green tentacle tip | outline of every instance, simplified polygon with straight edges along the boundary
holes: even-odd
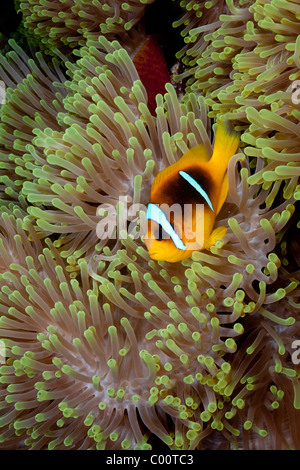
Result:
[[[208,422],[209,421],[211,417],[211,413],[208,411],[203,411],[200,416],[202,421],[204,422]]]
[[[216,402],[211,402],[209,403],[207,408],[210,413],[214,413],[217,409],[217,405]]]
[[[248,420],[244,422],[243,426],[245,430],[249,430],[251,429],[253,425],[252,421]]]
[[[121,445],[122,449],[126,450],[130,448],[131,444],[131,440],[127,438],[125,438],[121,443]]]
[[[231,365],[229,363],[225,362],[223,363],[222,363],[221,367],[222,371],[224,371],[227,375],[231,370]]]

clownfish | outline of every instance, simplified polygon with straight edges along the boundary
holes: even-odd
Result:
[[[155,178],[151,188],[150,201],[147,208],[147,232],[144,241],[152,259],[172,262],[176,262],[191,257],[193,251],[206,250],[226,235],[227,228],[222,226],[213,229],[216,217],[224,204],[228,193],[228,178],[227,169],[229,161],[236,152],[239,145],[239,133],[229,128],[229,124],[222,121],[218,125],[214,142],[213,153],[210,159],[205,145],[199,145],[189,150],[177,161],[159,172]]]

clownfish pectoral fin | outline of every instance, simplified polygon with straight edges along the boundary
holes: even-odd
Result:
[[[228,192],[228,176],[226,172],[221,187],[220,197],[219,198],[218,205],[216,211],[216,216],[219,213],[226,199]]]
[[[223,226],[220,226],[213,230],[210,236],[208,244],[208,248],[214,245],[216,241],[221,239],[225,236],[227,232],[227,228]]]

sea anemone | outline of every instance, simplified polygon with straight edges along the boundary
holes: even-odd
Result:
[[[23,177],[19,192],[30,204],[28,211],[37,221],[37,225],[43,232],[61,234],[54,244],[63,248],[62,256],[67,257],[71,264],[84,253],[92,255],[97,243],[96,228],[99,218],[96,214],[96,207],[107,202],[116,204],[121,196],[132,196],[135,191],[140,192],[143,177],[143,185],[149,189],[156,161],[163,165],[174,161],[177,155],[201,139],[204,133],[205,143],[210,141],[203,131],[206,118],[193,95],[181,109],[173,88],[169,87],[164,100],[162,96],[158,100],[157,119],[152,116],[147,107],[147,94],[134,65],[128,54],[117,42],[110,43],[101,36],[97,42],[91,40],[81,52],[82,58],[75,64],[67,64],[72,80],[64,82],[58,68],[54,77],[49,68],[49,75],[54,78],[50,97],[46,98],[49,93],[48,80],[41,74],[37,79],[31,74],[14,89],[9,89],[6,106],[2,109],[5,133],[4,141],[10,160],[14,160],[17,174]],[[27,103],[32,102],[38,91],[44,97],[29,109],[30,116],[22,118]],[[143,203],[147,204],[147,194],[143,193]],[[46,112],[42,112],[42,106],[49,106]],[[3,80],[8,80],[7,74],[2,73]],[[10,62],[2,63],[9,70]],[[173,149],[175,140],[180,146]],[[11,81],[8,85],[15,86]],[[101,52],[106,47],[106,53]]]
[[[250,218],[256,227],[255,238],[262,248],[259,253],[245,241],[245,236],[233,221],[227,244],[217,246],[211,254],[195,253],[192,259],[175,267],[166,263],[151,261],[140,243],[124,237],[123,246],[113,256],[108,247],[98,262],[98,273],[89,274],[88,259],[80,259],[78,278],[72,280],[65,268],[65,263],[48,237],[44,248],[28,217],[16,206],[3,210],[1,217],[1,301],[0,336],[6,347],[7,362],[0,369],[3,401],[1,407],[1,448],[76,449],[150,449],[155,436],[172,449],[190,449],[222,446],[250,448],[299,447],[294,408],[299,408],[299,386],[290,358],[292,339],[299,327],[295,314],[298,307],[294,299],[299,294],[295,280],[285,281],[285,286],[267,294],[266,287],[275,282],[280,262],[274,253],[266,254],[274,247],[275,235],[283,221],[264,212],[260,214],[255,203],[244,197],[248,187],[238,180],[237,193],[233,192],[233,205],[239,202],[240,225],[251,229]],[[251,285],[252,278],[260,282],[257,291]],[[234,172],[237,160],[231,164],[230,172]]]
[[[209,117],[222,117],[238,124],[245,132],[241,138],[246,144],[251,144],[244,151],[250,156],[263,158],[266,164],[259,174],[250,177],[249,182],[262,184],[266,187],[273,186],[273,197],[281,190],[282,197],[299,199],[299,164],[297,153],[299,146],[299,118],[298,81],[299,75],[298,40],[299,26],[297,18],[297,6],[291,2],[283,3],[275,1],[234,2],[230,0],[222,2],[193,3],[193,9],[190,1],[185,7],[189,10],[174,26],[180,26],[183,21],[188,24],[182,32],[187,44],[178,54],[185,66],[185,72],[177,77],[178,80],[188,77],[186,91],[200,91],[205,97],[205,102],[209,109]]]
[[[26,165],[30,167],[30,158],[26,147],[31,144],[34,135],[33,131],[35,127],[42,129],[49,127],[58,128],[56,118],[57,112],[62,111],[62,100],[66,93],[63,87],[65,77],[59,68],[57,59],[53,59],[53,66],[50,70],[41,53],[37,53],[35,61],[29,58],[14,41],[10,41],[12,49],[5,57],[0,54],[1,77],[5,86],[5,99],[1,107],[1,121],[0,125],[1,133],[0,149],[1,161],[1,185],[3,198],[8,196],[12,200],[23,199],[20,193],[20,188],[27,174]]]
[[[40,41],[43,47],[49,52],[54,52],[58,49],[62,49],[66,52],[84,45],[87,36],[93,35],[97,39],[100,33],[106,35],[111,39],[128,31],[143,17],[145,6],[155,0],[143,0],[113,1],[93,0],[92,2],[68,0],[62,2],[58,0],[52,1],[43,1],[37,2],[33,0],[20,0],[19,5],[20,10],[23,16],[23,22],[27,35],[31,38]]]
[[[220,431],[209,444],[214,449],[225,437],[234,448],[279,448],[287,446],[298,446],[297,427],[293,417],[298,406],[298,380],[290,358],[292,341],[299,327],[296,302],[298,282],[294,279],[286,280],[285,288],[269,289],[276,282],[281,262],[277,255],[272,252],[276,244],[276,235],[287,222],[293,212],[293,206],[284,204],[274,212],[259,207],[268,194],[263,189],[257,197],[256,188],[247,186],[247,163],[243,162],[241,172],[237,173],[238,156],[230,162],[229,168],[231,201],[224,209],[222,217],[226,217],[231,229],[225,242],[213,247],[210,254],[195,252],[192,258],[175,267],[167,263],[150,261],[143,270],[142,255],[147,261],[147,254],[130,239],[122,242],[126,249],[118,252],[119,263],[115,269],[116,258],[106,249],[106,256],[98,256],[102,261],[111,258],[110,281],[105,281],[100,288],[110,303],[128,312],[134,318],[145,317],[153,329],[145,334],[147,350],[159,358],[160,377],[156,379],[156,407],[163,406],[164,411],[176,419],[173,433],[175,446],[186,448],[205,448],[206,438],[216,430]],[[275,413],[269,418],[270,411],[279,409],[279,403],[276,398],[283,396],[283,390],[294,399],[294,410],[280,399],[280,427],[277,432]],[[191,424],[182,422],[182,416],[202,426],[198,429]],[[167,401],[161,399],[162,393],[168,393],[168,408],[164,407]],[[184,412],[180,414],[174,412],[174,402]],[[254,438],[256,433],[266,440],[266,444]],[[282,417],[286,412],[291,418],[282,421]],[[289,420],[293,420],[293,428],[288,429]],[[228,213],[237,215],[228,219]],[[286,433],[281,433],[281,424]]]
[[[296,179],[285,174],[286,186],[282,198],[281,183],[270,179],[272,171],[282,167],[267,162],[268,142],[283,143],[288,128],[298,135],[287,114],[281,117],[274,109],[276,137],[265,130],[253,107],[251,126],[244,117],[238,123],[248,147],[232,157],[228,166],[229,194],[215,224],[228,227],[226,236],[207,251],[193,253],[191,258],[175,264],[151,260],[143,242],[143,221],[153,179],[160,170],[178,159],[190,148],[203,143],[212,154],[212,124],[205,102],[208,98],[191,91],[179,99],[172,84],[166,84],[165,93],[156,95],[156,109],[150,113],[147,92],[129,51],[118,42],[92,32],[77,53],[78,61],[67,60],[63,69],[56,58],[47,64],[40,52],[32,60],[11,40],[10,45],[13,50],[1,59],[1,76],[7,87],[6,103],[1,107],[1,154],[10,189],[6,191],[0,217],[0,345],[5,344],[5,362],[0,368],[1,409],[0,414],[0,449],[169,449],[173,450],[214,449],[283,449],[300,447],[300,433],[297,415],[300,405],[299,370],[292,359],[294,341],[299,333],[299,271],[290,267],[286,243],[295,224]],[[296,169],[285,160],[285,168]]]

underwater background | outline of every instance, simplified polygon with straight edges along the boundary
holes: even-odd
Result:
[[[0,195],[1,199],[0,234],[0,449],[82,449],[105,450],[300,449],[300,388],[299,383],[300,341],[300,244],[299,240],[300,154],[300,1],[294,0],[154,0],[23,0],[2,3],[0,17]],[[191,258],[175,263],[152,260],[138,231],[146,212],[129,210],[139,204],[147,207],[154,178],[160,170],[180,159],[191,148],[203,143],[211,155],[215,125],[221,118],[229,121],[241,135],[240,148],[228,164],[229,192],[215,225],[228,227],[226,235],[207,250],[194,252]],[[122,230],[115,236],[115,222]]]

